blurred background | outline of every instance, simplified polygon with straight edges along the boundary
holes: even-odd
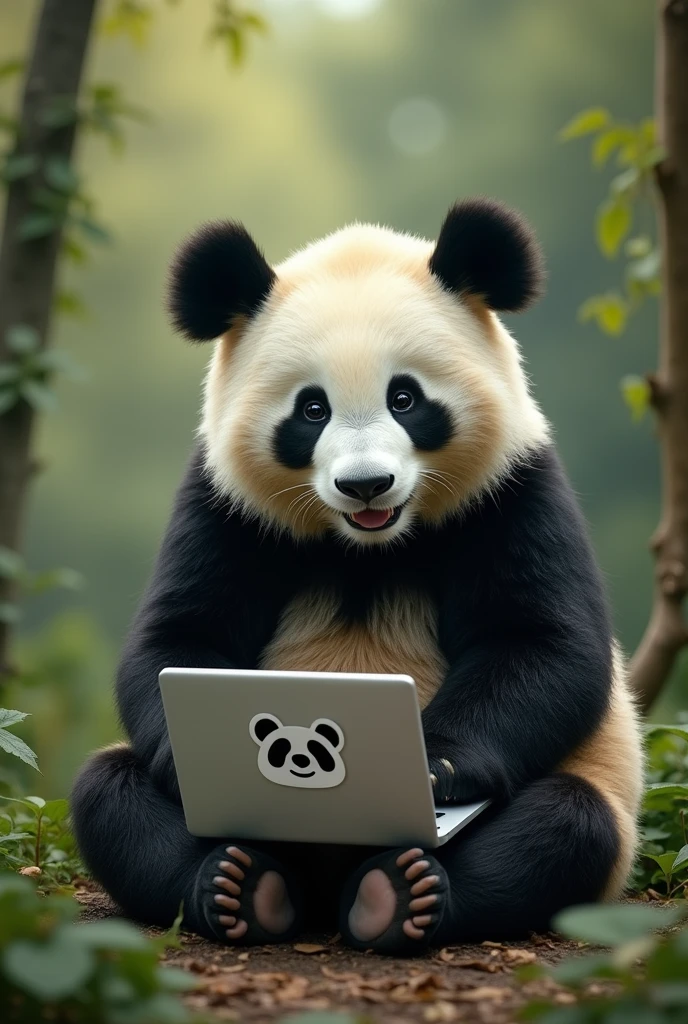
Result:
[[[84,575],[84,590],[36,598],[27,607],[21,629],[22,678],[8,705],[33,713],[24,734],[38,752],[44,796],[63,795],[86,751],[118,735],[110,692],[117,653],[152,563],[194,436],[207,348],[190,348],[172,334],[161,309],[167,263],[176,244],[203,219],[240,218],[275,263],[309,241],[354,220],[373,221],[434,238],[448,206],[457,197],[486,192],[520,208],[534,225],[546,252],[550,285],[544,302],[508,323],[521,343],[538,399],[554,424],[560,450],[584,508],[611,592],[618,633],[629,651],[642,634],[650,605],[652,568],[647,542],[658,518],[658,459],[650,418],[634,424],[620,396],[619,378],[655,366],[657,305],[649,303],[617,340],[577,321],[577,308],[588,295],[617,285],[620,267],[598,255],[593,238],[594,213],[610,177],[592,169],[587,144],[557,142],[560,127],[582,108],[602,105],[621,118],[637,120],[652,114],[654,5],[648,0],[489,0],[253,0],[249,6],[267,19],[269,33],[251,36],[243,66],[232,68],[223,49],[208,42],[208,0],[158,1],[143,46],[123,36],[93,36],[85,82],[113,82],[129,102],[151,111],[150,124],[132,122],[119,156],[101,138],[81,138],[77,159],[100,218],[114,236],[81,267],[62,269],[64,287],[77,290],[86,308],[81,317],[59,319],[54,340],[88,370],[86,382],[57,381],[60,409],[40,422],[39,454],[43,469],[32,493],[26,559],[34,570],[66,565]],[[0,0],[0,61],[26,53],[37,11],[37,0]],[[654,716],[664,718],[687,691],[682,666]],[[0,108],[10,111],[16,100],[15,79],[1,87]]]

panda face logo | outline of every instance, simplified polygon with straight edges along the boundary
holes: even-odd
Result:
[[[258,766],[260,772],[266,779],[279,785],[301,788],[332,788],[342,783],[346,774],[346,769],[340,753],[344,745],[344,736],[340,726],[328,719],[317,719],[310,727],[294,726],[284,726],[274,715],[262,713],[254,716],[249,725],[250,735],[259,747]]]

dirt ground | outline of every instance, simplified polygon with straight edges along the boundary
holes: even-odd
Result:
[[[169,951],[165,961],[192,973],[199,986],[184,998],[190,1007],[216,1020],[247,1021],[258,1024],[309,1011],[352,1012],[379,1024],[401,1022],[513,1024],[519,1007],[530,997],[550,996],[564,1005],[572,998],[550,982],[539,980],[520,985],[514,973],[519,966],[539,962],[553,963],[579,949],[578,945],[550,935],[532,937],[528,943],[488,943],[444,948],[409,960],[351,951],[340,944],[338,936],[313,935],[294,943],[246,949],[223,947],[190,934],[182,934],[182,948]],[[77,894],[85,919],[117,916],[117,909],[104,894],[96,891]]]

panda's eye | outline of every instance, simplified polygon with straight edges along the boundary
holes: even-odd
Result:
[[[323,402],[311,400],[306,403],[303,408],[303,414],[305,418],[312,422],[321,422],[327,418],[328,414],[327,406]]]
[[[400,390],[395,393],[392,399],[391,405],[392,411],[401,413],[410,411],[413,407],[414,401],[413,395],[408,391],[404,390]]]

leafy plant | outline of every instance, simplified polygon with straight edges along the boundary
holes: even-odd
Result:
[[[27,714],[14,710],[0,708],[0,749],[17,757],[37,770],[38,768],[35,752],[22,740],[9,731],[9,727],[19,723],[28,717]]]
[[[18,797],[10,796],[0,796],[2,803],[0,813],[0,867],[34,875],[41,891],[72,891],[74,879],[85,874],[75,841],[67,822],[69,811],[68,801],[62,799],[46,801],[37,796]]]
[[[649,764],[649,782],[644,801],[643,832],[643,845],[634,876],[634,884],[640,889],[658,886],[666,896],[688,895],[688,726],[680,723],[672,725],[652,725],[647,727],[647,745]]]
[[[590,297],[578,308],[581,322],[594,321],[603,334],[621,336],[632,313],[637,311],[647,298],[657,296],[661,290],[661,267],[656,235],[656,219],[654,189],[655,168],[667,155],[658,144],[655,121],[647,118],[636,124],[615,120],[605,108],[591,108],[575,116],[560,132],[562,142],[592,136],[591,155],[593,165],[600,170],[614,159],[620,171],[610,180],[608,195],[597,209],[595,232],[598,248],[607,259],[615,260],[623,250],[626,261],[622,286]],[[642,419],[649,406],[651,395],[651,381],[636,375],[627,375],[620,382],[621,391],[634,420]]]
[[[196,982],[181,970],[159,966],[159,957],[167,946],[176,945],[180,916],[170,933],[156,940],[148,939],[134,926],[122,920],[112,920],[77,923],[78,906],[71,898],[57,895],[41,897],[29,879],[0,873],[0,1009],[3,1021],[9,1024],[33,1024],[41,1018],[64,1024],[184,1024],[191,1018],[175,994],[193,987]]]
[[[572,908],[559,915],[555,922],[556,930],[571,938],[588,943],[612,947],[608,952],[594,952],[567,959],[554,968],[528,967],[521,972],[522,981],[545,977],[567,989],[574,1001],[567,1005],[547,999],[532,1000],[521,1012],[521,1020],[538,1020],[542,1024],[684,1024],[688,1017],[688,929],[671,927],[686,922],[688,911],[682,907],[669,909],[643,904],[621,906],[599,905]],[[669,933],[658,937],[657,930],[672,928]]]

